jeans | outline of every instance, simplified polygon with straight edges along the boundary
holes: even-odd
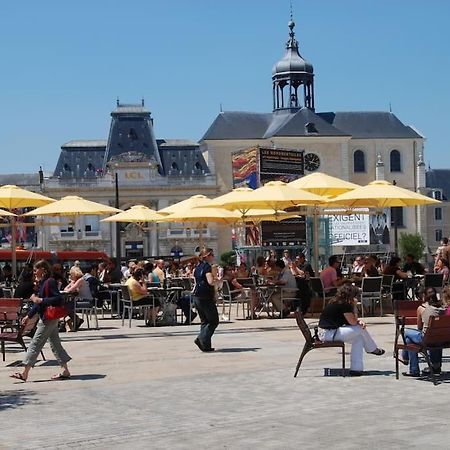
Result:
[[[192,310],[191,309],[191,294],[187,295],[185,295],[179,298],[177,302],[177,306],[181,309],[186,319],[186,320],[190,321],[193,314]]]
[[[409,329],[408,327],[405,331],[405,343],[408,344],[412,343],[416,344],[420,344],[422,341],[422,337],[423,335],[421,330]],[[417,352],[408,351],[409,359],[409,372],[416,375],[420,374],[419,361],[419,356]],[[440,368],[442,361],[442,349],[438,349],[436,350],[430,350],[429,355],[433,368]]]
[[[368,353],[375,351],[377,346],[366,329],[364,329],[359,325],[355,325],[353,326],[346,326],[336,329],[326,329],[323,338],[324,341],[341,341],[352,344],[351,349],[351,363],[350,370],[359,371],[363,371],[363,349]]]
[[[211,339],[219,323],[219,318],[217,309],[216,305],[212,299],[196,297],[194,295],[194,304],[198,312],[201,322],[200,331],[197,337],[205,348],[211,348]]]

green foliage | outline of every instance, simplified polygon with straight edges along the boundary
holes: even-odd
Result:
[[[404,258],[408,254],[414,255],[415,260],[419,260],[423,257],[423,253],[425,248],[425,244],[420,234],[415,234],[401,233],[398,241],[400,257]]]
[[[222,253],[220,257],[220,263],[222,266],[226,266],[235,265],[236,263],[236,255],[235,251],[227,251],[229,252]]]

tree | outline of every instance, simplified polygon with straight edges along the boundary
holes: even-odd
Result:
[[[236,252],[234,251],[227,251],[229,252],[222,253],[220,257],[220,261],[223,266],[232,266],[236,264]]]
[[[423,253],[425,248],[425,244],[420,234],[416,233],[416,234],[401,233],[398,243],[400,255],[403,259],[408,253],[414,256],[415,260],[419,260],[423,257]]]

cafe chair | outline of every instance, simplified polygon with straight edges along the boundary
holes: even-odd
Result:
[[[319,339],[316,327],[315,335],[313,336],[310,329],[303,316],[300,311],[296,311],[295,316],[298,327],[305,339],[305,344],[301,353],[295,370],[294,376],[296,378],[303,360],[307,353],[314,349],[327,348],[340,348],[342,356],[342,376],[345,377],[345,343],[341,341],[336,341],[324,342]]]
[[[310,285],[311,289],[315,295],[317,297],[323,301],[322,310],[324,309],[326,305],[326,301],[332,298],[331,296],[327,296],[324,290],[323,284],[321,278],[319,277],[311,277],[310,280]],[[315,312],[315,310],[314,312],[311,304],[311,313]]]
[[[228,282],[228,280],[222,280],[222,287],[219,294],[219,300],[222,304],[222,319],[229,322],[231,321],[231,311],[232,295],[236,292],[241,292],[239,291],[232,291]],[[228,311],[228,314],[225,312]]]
[[[364,316],[365,303],[370,302],[371,306],[372,315],[375,309],[375,304],[378,302],[380,306],[380,318],[383,314],[382,303],[381,299],[382,283],[382,276],[378,277],[364,277],[362,280],[360,298],[361,314],[363,318]]]
[[[146,320],[148,316],[148,310],[151,306],[144,305],[140,306],[133,305],[130,294],[128,286],[122,285],[120,293],[121,293],[122,315],[122,326],[124,326],[125,316],[128,315],[129,324],[129,328],[131,328],[133,313],[135,310],[139,310],[143,309],[144,317]],[[153,303],[153,309],[154,307],[154,302]],[[152,296],[153,300],[155,298]]]
[[[280,312],[280,318],[283,318],[285,309],[290,309],[291,304],[296,301],[298,302],[299,301],[298,294],[298,289],[283,288],[282,286],[281,290],[281,294],[280,298],[282,307],[282,309]]]
[[[435,273],[426,273],[424,276],[424,289],[431,287],[435,288],[438,293],[440,295],[444,285],[444,276],[443,274]]]
[[[39,318],[37,314],[24,325],[21,324],[22,314],[23,300],[16,298],[0,298],[0,342],[3,361],[5,361],[5,353],[6,355],[5,343],[17,343],[26,351],[28,351],[23,338],[26,336],[32,337],[34,333]],[[45,362],[45,357],[42,350],[41,355]]]
[[[73,301],[74,301],[74,315],[73,322],[75,325],[76,321],[75,315],[78,313],[81,315],[81,318],[86,317],[86,324],[88,329],[90,329],[90,320],[93,316],[95,320],[95,329],[98,329],[98,317],[97,312],[96,299],[90,299],[78,297],[75,297]]]
[[[381,301],[383,301],[384,299],[385,303],[388,303],[393,309],[393,305],[392,286],[393,288],[394,275],[382,275],[382,282]]]

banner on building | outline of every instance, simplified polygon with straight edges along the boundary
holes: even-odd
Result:
[[[331,238],[331,246],[351,246],[370,245],[370,217],[368,211],[363,211],[350,214],[343,214],[338,212],[335,214],[328,214],[329,223]]]

